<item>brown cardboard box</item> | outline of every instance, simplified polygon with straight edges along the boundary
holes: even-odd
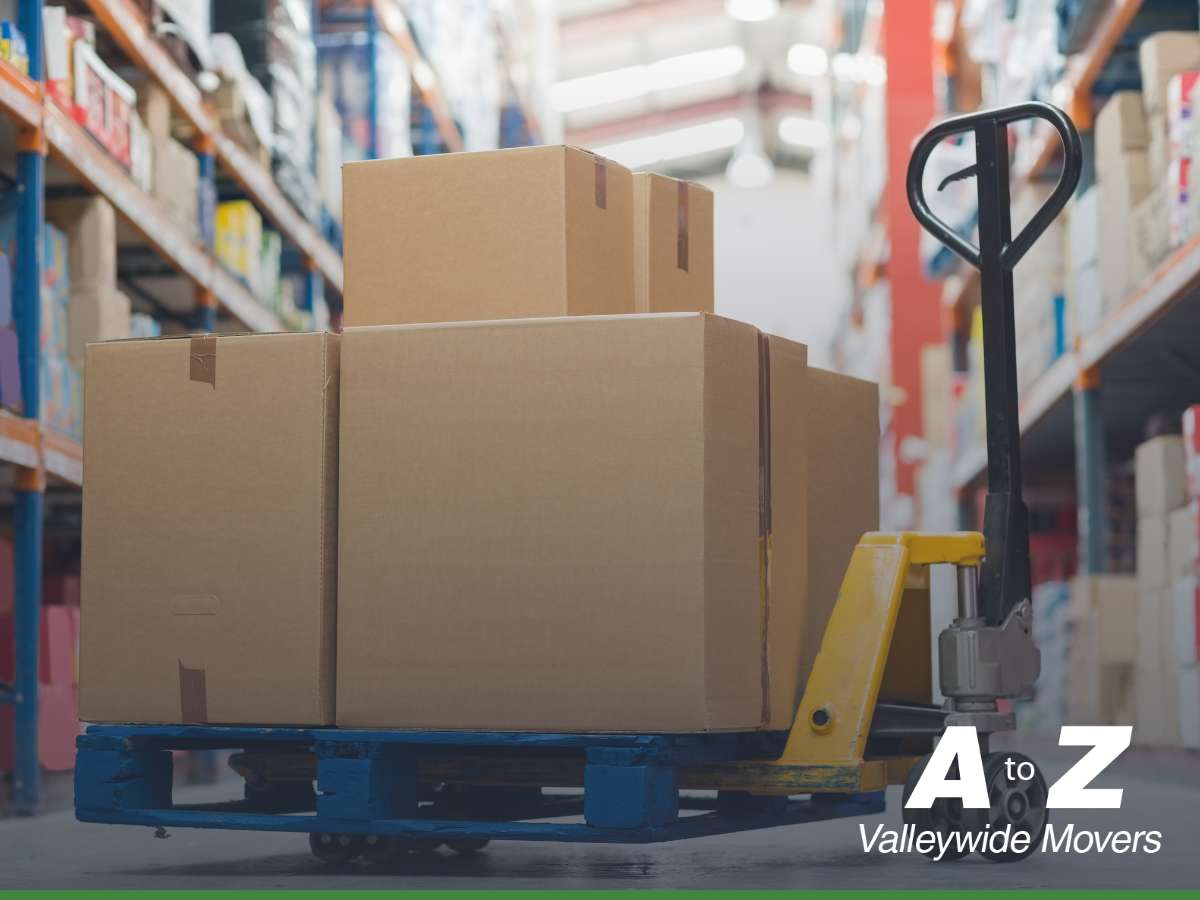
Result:
[[[167,211],[171,219],[191,236],[196,236],[199,230],[198,215],[198,193],[199,173],[197,157],[186,146],[170,138],[155,141],[153,148],[153,196]]]
[[[1137,579],[1128,575],[1093,575],[1076,577],[1071,584],[1070,614],[1073,628],[1079,623],[1087,622],[1092,627],[1097,661],[1105,664],[1116,663],[1134,663],[1137,652],[1136,634],[1138,601]],[[1074,654],[1074,640],[1070,651]]]
[[[851,555],[864,533],[879,529],[880,515],[879,460],[879,386],[874,383],[810,367],[808,371],[808,402],[803,421],[808,423],[808,507],[809,571],[803,646],[799,675],[801,687],[806,683],[839,592]]]
[[[66,233],[69,241],[69,257],[68,261],[71,293],[82,290],[115,290],[117,282],[117,245],[115,212],[111,204],[102,197],[94,196],[49,202],[46,206],[46,219]]]
[[[668,312],[714,312],[714,287],[713,194],[709,189],[697,184],[654,174],[641,173],[633,175],[635,296],[635,311],[641,313]]]
[[[73,362],[83,363],[86,345],[90,343],[126,339],[130,337],[131,303],[129,297],[114,288],[103,288],[75,290],[73,286],[70,295],[68,313],[68,354]]]
[[[1129,725],[1132,721],[1135,663],[1105,661],[1102,657],[1102,619],[1093,610],[1072,621],[1068,665],[1066,722],[1078,725]],[[1131,598],[1130,609],[1136,615],[1136,598]]]
[[[1188,501],[1187,473],[1183,438],[1179,435],[1163,435],[1147,441],[1138,446],[1135,453],[1135,481],[1137,509],[1140,517],[1156,514],[1164,516],[1168,513],[1185,505]]]
[[[166,91],[151,78],[138,79],[135,86],[137,93],[137,111],[152,139],[156,144],[171,137],[172,113],[170,97]]]
[[[763,343],[751,326],[711,316],[672,314],[349,329],[344,336],[341,448],[338,723],[345,726],[678,732],[789,727],[803,680],[804,646],[818,644],[804,606],[818,567],[843,567],[851,548],[822,543],[818,558],[809,557],[808,522],[823,521],[808,504],[811,423],[804,347],[769,338],[771,565],[768,609],[762,595],[760,384]],[[860,471],[843,479],[844,453],[868,433],[872,466],[877,442],[877,417],[841,437],[830,528],[859,535],[878,521],[870,506],[878,486]],[[842,416],[851,414],[846,404],[830,398]]]
[[[1130,152],[1147,150],[1150,138],[1147,123],[1147,116],[1142,94],[1134,91],[1121,91],[1113,94],[1096,116],[1094,129],[1096,169],[1101,181],[1119,162],[1119,157]]]
[[[564,147],[538,147],[350,163],[343,168],[343,204],[346,272],[345,325],[354,326],[633,312],[632,175],[623,167],[582,150]]]
[[[1140,287],[1170,252],[1170,240],[1168,198],[1165,182],[1154,185],[1145,198],[1138,203],[1128,215],[1129,257],[1127,265],[1127,293]]]
[[[1135,714],[1133,741],[1137,746],[1168,747],[1178,746],[1181,740],[1178,701],[1179,681],[1178,666],[1174,652],[1174,601],[1170,587],[1157,590],[1140,590],[1137,629],[1138,655],[1135,673]]]
[[[325,333],[180,338],[93,344],[87,349],[80,714],[87,722],[326,724],[333,723],[336,561],[338,338]]]
[[[1186,71],[1200,69],[1200,33],[1189,31],[1164,31],[1155,33],[1141,41],[1138,48],[1145,106],[1149,113],[1164,112],[1167,104],[1167,86],[1172,76]]]

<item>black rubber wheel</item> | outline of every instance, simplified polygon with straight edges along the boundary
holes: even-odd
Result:
[[[911,809],[905,806],[931,757],[927,754],[910,771],[905,783],[902,798],[902,822],[907,825],[914,825],[918,833],[928,831],[942,835],[963,832],[969,830],[961,800],[956,798],[937,798],[929,809]],[[969,851],[958,848],[957,842],[951,842],[939,860],[936,850],[924,854],[933,861],[948,862],[962,859]],[[956,764],[950,774],[955,775]]]
[[[476,853],[485,848],[491,841],[487,839],[478,838],[474,839],[454,839],[446,841],[446,846],[457,854],[464,855]]]
[[[984,820],[975,827],[997,831],[1011,825],[1013,834],[1024,833],[1029,835],[1028,847],[1019,853],[1010,849],[1000,852],[993,852],[985,846],[980,852],[981,856],[993,862],[1014,862],[1025,858],[1038,849],[1049,818],[1047,805],[1048,787],[1040,769],[1028,756],[1013,752],[989,753],[984,759],[984,775],[991,806],[986,810],[973,810],[977,818]],[[1032,778],[1009,777],[1007,769],[1012,768],[1014,776],[1027,767],[1032,767]],[[1011,760],[1011,766],[1005,764]]]
[[[351,862],[363,852],[366,842],[362,835],[327,833],[312,833],[308,836],[311,851],[315,857],[324,862],[332,864],[342,864]]]
[[[406,838],[400,839],[409,852],[417,854],[433,854],[443,843],[440,839],[426,838]]]

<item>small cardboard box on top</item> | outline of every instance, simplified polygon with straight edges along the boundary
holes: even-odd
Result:
[[[627,169],[588,152],[563,145],[349,163],[342,170],[346,276],[344,319],[346,327],[576,315],[632,314],[634,294],[632,176]]]
[[[649,173],[638,173],[633,175],[635,295],[635,311],[639,313],[682,312],[714,312],[714,199],[711,190],[698,184]]]
[[[343,337],[337,719],[342,726],[472,729],[678,732],[788,728],[854,542],[878,523],[876,386],[836,376],[811,380],[804,346],[763,336],[751,326],[701,314],[664,314],[349,329]],[[815,442],[813,408],[831,409],[855,431]],[[822,528],[821,553],[813,554],[810,521]],[[833,466],[819,485],[809,474],[817,464]]]
[[[165,338],[92,344],[87,349],[85,471],[82,556],[81,717],[89,722],[327,725],[333,723],[336,565],[338,337],[324,333]]]

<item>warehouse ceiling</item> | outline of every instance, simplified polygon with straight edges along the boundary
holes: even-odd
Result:
[[[834,0],[802,2],[771,0],[558,0],[559,50],[558,80],[551,92],[551,103],[561,118],[566,141],[594,149],[632,167],[691,174],[719,171],[728,166],[732,180],[750,182],[762,177],[763,161],[803,167],[828,144],[827,86]]]

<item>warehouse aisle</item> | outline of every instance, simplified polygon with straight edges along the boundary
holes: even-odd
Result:
[[[1162,849],[1157,855],[1130,858],[1110,853],[1070,857],[1036,854],[1020,865],[1003,866],[972,860],[940,866],[914,857],[887,857],[862,853],[857,820],[785,828],[645,847],[587,846],[522,843],[496,844],[474,858],[439,854],[381,867],[354,866],[332,871],[311,858],[301,835],[173,830],[167,840],[156,840],[150,829],[80,824],[67,813],[0,822],[0,888],[133,888],[152,889],[285,888],[493,888],[498,889],[571,888],[841,888],[996,887],[1195,888],[1200,885],[1200,861],[1194,851],[1195,810],[1200,804],[1200,758],[1195,755],[1131,753],[1098,786],[1125,787],[1125,810],[1071,814],[1077,828],[1162,830]],[[1035,752],[1053,778],[1061,774],[1075,756],[1040,746]],[[878,822],[899,824],[897,795],[884,818],[863,819],[870,833]],[[182,790],[180,799],[200,801],[210,788]]]

